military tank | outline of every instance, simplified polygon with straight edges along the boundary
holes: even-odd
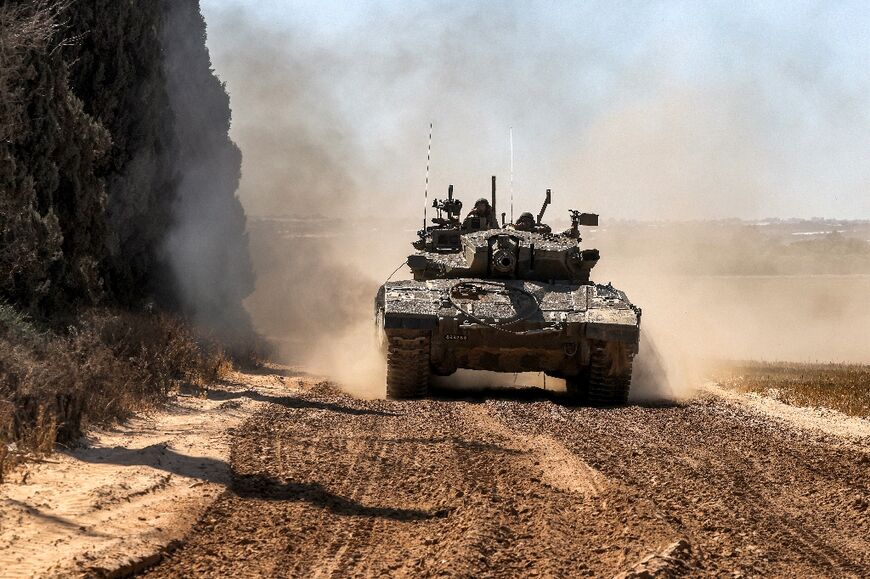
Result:
[[[537,219],[511,224],[474,213],[460,221],[462,202],[454,198],[452,184],[447,199],[433,201],[438,215],[422,228],[413,244],[416,251],[406,259],[414,279],[387,282],[379,289],[375,301],[376,326],[387,358],[386,395],[393,400],[426,397],[431,375],[448,376],[460,368],[512,373],[539,372],[565,379],[568,394],[580,403],[604,406],[626,404],[629,395],[633,359],[639,347],[641,312],[620,289],[590,282],[590,272],[600,259],[599,250],[581,247],[580,227],[598,225],[598,215],[571,210],[571,229],[557,234],[541,221],[552,198],[549,189]],[[496,216],[496,177],[492,177],[491,216]]]

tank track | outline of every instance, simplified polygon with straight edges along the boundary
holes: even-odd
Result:
[[[405,399],[425,397],[428,393],[430,370],[429,362],[430,350],[430,338],[427,334],[416,336],[387,336],[387,398],[392,399]]]
[[[625,405],[628,401],[632,371],[632,357],[621,343],[609,343],[601,342],[593,345],[591,353],[587,388],[585,393],[586,401],[592,406],[602,406]]]

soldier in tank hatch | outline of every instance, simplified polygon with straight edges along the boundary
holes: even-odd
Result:
[[[499,227],[496,217],[489,202],[484,198],[480,198],[475,203],[474,207],[465,218],[465,223],[468,223],[473,220],[478,219],[480,224],[478,228],[481,229],[490,229]]]
[[[523,212],[512,227],[518,231],[525,231],[537,233],[551,233],[551,228],[547,225],[537,223],[532,213],[528,212]]]
[[[534,217],[531,212],[525,212],[520,215],[515,224],[514,228],[519,231],[533,231],[536,225]]]

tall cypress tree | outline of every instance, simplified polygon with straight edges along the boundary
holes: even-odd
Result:
[[[226,336],[228,329],[248,329],[248,318],[240,302],[253,288],[253,275],[248,251],[245,215],[236,193],[240,176],[241,153],[229,137],[230,115],[229,97],[211,67],[198,0],[92,0],[58,4],[49,0],[7,0],[0,8],[4,24],[0,46],[0,187],[0,297],[42,311],[97,303],[105,299],[130,306],[154,297],[164,306],[184,312]],[[16,33],[7,20],[32,29]]]
[[[104,214],[105,196],[102,181],[95,175],[95,169],[108,143],[107,132],[85,112],[81,102],[69,88],[67,69],[61,49],[63,29],[56,25],[63,17],[56,5],[44,2],[7,1],[1,8],[5,25],[2,30],[3,78],[0,87],[5,136],[0,142],[0,234],[3,244],[0,254],[0,297],[34,310],[50,311],[81,303],[97,303],[104,291],[98,267],[104,256],[105,238]]]
[[[175,149],[174,120],[166,92],[160,31],[165,21],[166,4],[161,0],[144,2],[132,0],[90,0],[76,3],[71,12],[70,31],[77,39],[67,56],[71,64],[72,89],[85,102],[85,110],[104,125],[112,135],[112,144],[105,162],[97,172],[107,186],[107,257],[104,270],[113,297],[122,303],[131,304],[166,290],[168,269],[162,255],[162,244],[168,231],[177,183],[172,160]]]

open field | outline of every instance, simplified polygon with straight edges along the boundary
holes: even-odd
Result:
[[[829,408],[852,416],[870,418],[870,367],[864,365],[844,364],[823,364],[768,362],[731,363],[713,377],[725,387],[744,393],[757,393],[794,406]]]

